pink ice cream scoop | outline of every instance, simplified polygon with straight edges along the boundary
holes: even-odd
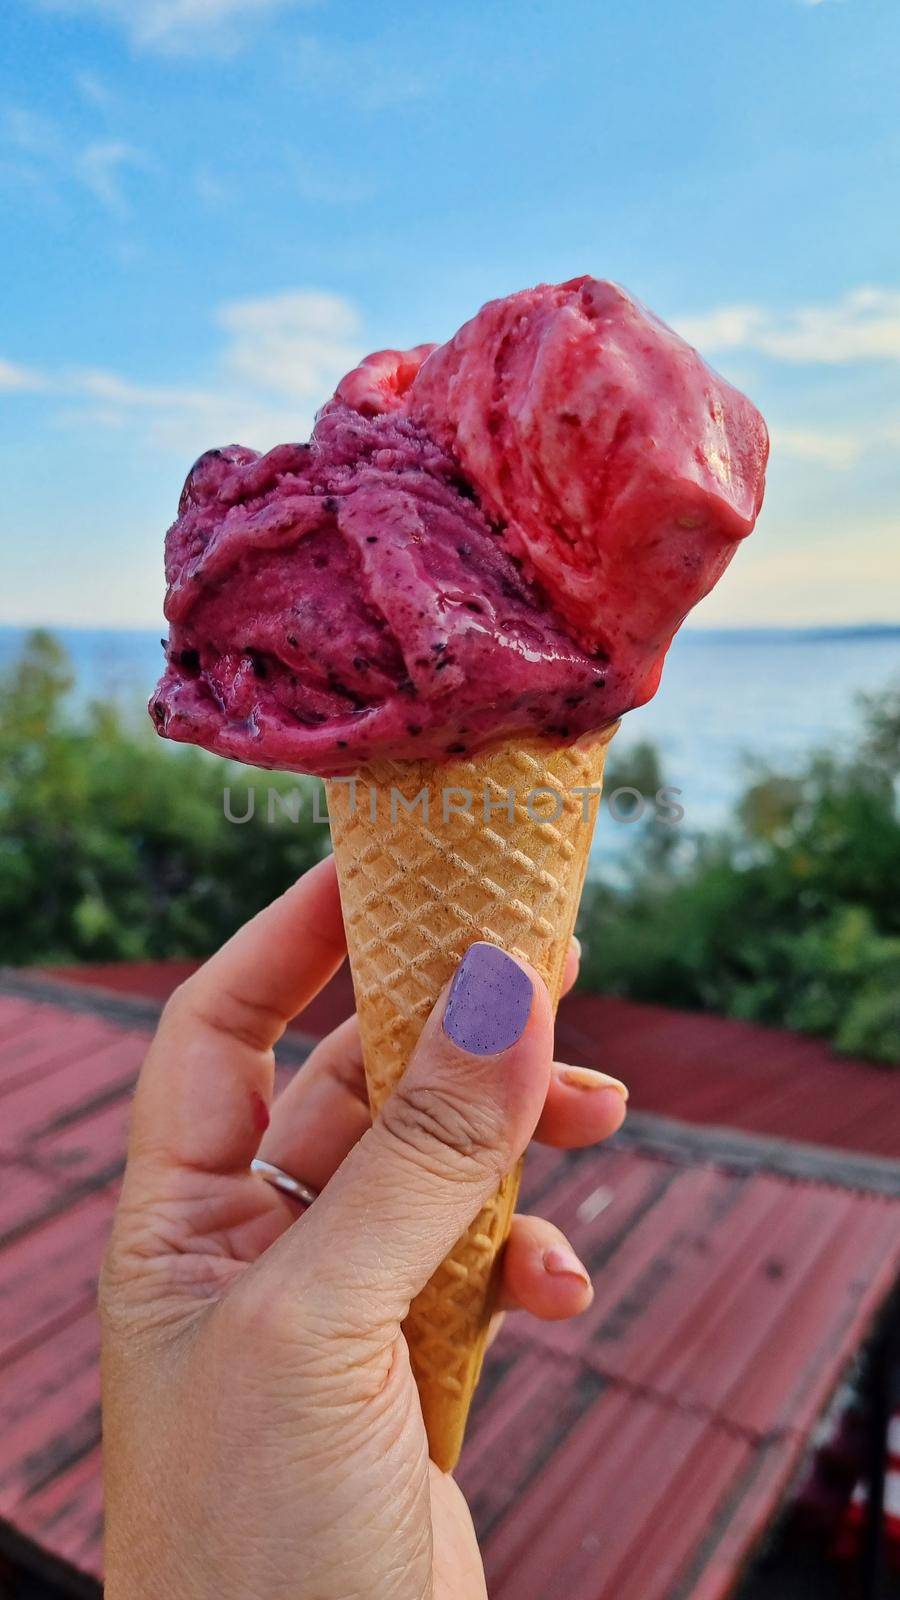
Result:
[[[192,468],[166,546],[168,665],[150,707],[160,733],[258,765],[337,775],[374,758],[443,758],[535,733],[563,742],[609,723],[653,695],[672,636],[689,610],[713,587],[760,512],[768,445],[764,420],[749,401],[707,367],[695,350],[614,285],[583,277],[559,286],[541,286],[488,304],[444,346],[377,353],[348,375],[320,414],[309,444],[282,445],[263,456],[236,446],[208,453]]]

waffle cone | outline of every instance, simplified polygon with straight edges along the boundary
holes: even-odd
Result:
[[[528,960],[545,979],[555,1008],[584,879],[611,728],[563,748],[537,739],[452,762],[371,763],[350,780],[328,780],[328,805],[371,1105],[374,1115],[402,1075],[430,1010],[468,946],[484,939]],[[481,1367],[495,1288],[495,1263],[510,1230],[522,1164],[507,1177],[411,1307],[404,1328],[419,1391],[432,1459],[444,1470],[452,1470],[460,1453],[468,1410]],[[467,792],[473,797],[469,810],[453,810]],[[413,800],[426,790],[429,814]]]

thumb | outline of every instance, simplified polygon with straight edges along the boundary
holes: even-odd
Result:
[[[284,1236],[275,1252],[297,1286],[309,1311],[317,1304],[332,1325],[365,1334],[404,1318],[409,1306],[527,1146],[546,1098],[552,1055],[553,1015],[546,987],[533,969],[490,943],[471,945],[427,1022],[407,1070],[378,1117],[302,1221]]]

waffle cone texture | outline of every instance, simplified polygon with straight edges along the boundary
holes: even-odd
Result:
[[[485,940],[529,961],[545,980],[555,1009],[582,890],[607,751],[614,727],[563,748],[537,739],[448,763],[373,763],[360,769],[354,780],[328,780],[328,806],[371,1105],[374,1115],[402,1076],[431,1008],[470,944]],[[507,1177],[411,1307],[404,1329],[421,1401],[432,1460],[445,1471],[454,1468],[461,1449],[468,1411],[481,1367],[495,1291],[496,1261],[509,1232],[519,1187],[521,1165]]]

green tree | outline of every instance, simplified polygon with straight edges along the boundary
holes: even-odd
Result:
[[[249,770],[191,749],[165,746],[142,721],[131,723],[115,709],[97,704],[75,719],[70,710],[71,673],[62,647],[45,632],[31,634],[19,659],[0,681],[0,962],[21,963],[115,960],[206,954],[310,865],[328,847],[327,829],[312,819],[314,780]],[[226,784],[234,791],[234,815],[244,815],[248,787],[255,790],[256,816],[242,827],[227,820],[222,797]],[[277,808],[270,826],[266,796],[272,788],[299,820]]]
[[[720,837],[694,842],[687,865],[676,864],[672,851],[662,859],[639,851],[626,886],[590,885],[580,919],[586,948],[585,984],[642,1000],[706,1009],[827,1036],[841,1049],[887,1063],[900,1063],[900,828],[896,782],[900,768],[900,689],[863,706],[863,732],[858,748],[845,760],[830,752],[813,754],[796,777],[760,769],[741,797],[731,830]]]

